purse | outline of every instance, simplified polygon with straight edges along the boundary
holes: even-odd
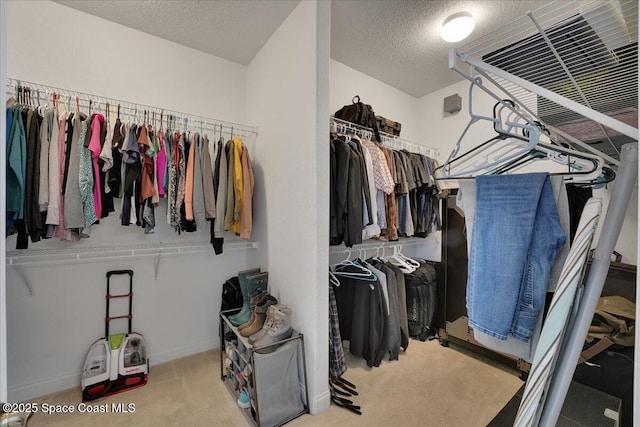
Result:
[[[244,301],[238,277],[235,276],[225,281],[222,288],[221,311],[235,310],[226,314],[231,315],[237,313],[243,305]]]
[[[346,105],[335,113],[333,117],[372,129],[375,137],[376,141],[381,142],[375,114],[371,105],[365,104],[360,101],[360,98],[357,94],[352,100],[352,104]]]

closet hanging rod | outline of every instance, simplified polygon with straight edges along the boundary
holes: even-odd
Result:
[[[383,140],[381,141],[382,145],[388,146],[390,148],[396,148],[399,146],[413,152],[417,152],[434,157],[439,157],[440,152],[438,148],[423,145],[383,132],[379,132]],[[359,125],[340,119],[330,116],[330,123],[346,127],[347,129],[351,129],[357,131],[373,133],[371,128]]]
[[[436,236],[431,236],[435,233],[431,233],[425,238],[408,238],[396,241],[383,241],[368,243],[354,245],[354,246],[350,248],[345,246],[344,244],[336,246],[330,246],[329,254],[333,254],[344,253],[345,249],[347,251],[367,250],[382,247],[388,248],[400,245],[400,246],[405,247],[420,245],[431,239],[439,241],[438,235]]]
[[[258,132],[257,127],[248,125],[186,113],[159,107],[82,92],[42,84],[25,80],[8,77],[6,81],[7,95],[16,96],[18,87],[24,87],[31,90],[30,96],[37,102],[38,90],[41,98],[45,95],[48,103],[55,92],[58,96],[57,101],[68,102],[68,100],[63,98],[72,97],[70,105],[75,106],[75,97],[85,102],[83,106],[88,107],[88,102],[92,100],[92,109],[94,104],[97,112],[105,109],[107,102],[111,108],[117,108],[120,104],[120,109],[132,112],[137,112],[138,118],[143,118],[145,110],[148,117],[154,113],[158,122],[161,116],[165,123],[170,115],[176,118],[176,126],[183,126],[184,119],[188,119],[188,126],[196,130],[201,125],[209,125],[210,129],[221,125],[227,129],[233,129],[234,133],[246,135],[252,134],[257,136]]]
[[[187,128],[194,131],[203,130],[219,132],[221,127],[227,133],[232,133],[236,135],[246,136],[252,133],[237,127],[240,125],[232,125],[213,122],[209,119],[208,121],[192,120],[188,120]],[[143,120],[146,111],[146,123],[159,127],[161,116],[150,110],[142,110],[141,112],[134,108],[127,106],[120,105],[120,118],[127,118],[135,121],[136,114],[138,120]],[[86,109],[92,108],[92,112],[99,112],[104,113],[107,105],[103,102],[95,102],[91,104],[85,99],[79,99],[78,102],[80,106]],[[181,129],[184,125],[183,118],[169,114],[162,117],[163,126],[166,130],[169,117],[174,117],[175,126]],[[109,103],[109,112],[114,113],[118,106]],[[63,96],[56,101],[66,103],[66,95],[61,95]],[[72,105],[75,105],[75,100],[72,100]]]

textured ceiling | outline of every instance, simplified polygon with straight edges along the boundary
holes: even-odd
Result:
[[[437,1],[373,1],[369,2],[332,0],[331,55],[334,59],[416,97],[422,96],[462,80],[458,74],[448,69],[448,48],[461,46],[472,40],[489,33],[525,15],[527,10],[534,10],[550,1],[463,1],[459,0]],[[452,14],[461,11],[469,11],[477,22],[474,31],[467,39],[457,43],[447,43],[440,38],[439,30],[443,21]]]
[[[249,63],[275,31],[298,4],[300,0],[276,0],[262,1],[240,0],[197,1],[147,0],[111,1],[55,0],[59,3],[90,14],[220,57],[245,65]]]
[[[398,1],[372,0],[368,1],[346,0],[332,0],[331,57],[336,60],[416,97],[422,96],[461,80],[459,76],[447,68],[448,48],[460,46],[498,28],[549,2],[545,1],[434,0]],[[172,1],[150,0],[106,1],[58,0],[60,3],[123,25],[245,65],[249,63],[277,28],[297,5],[299,0],[237,1]],[[470,11],[476,20],[476,28],[467,40],[451,44],[439,39],[439,28],[447,16],[460,11]]]

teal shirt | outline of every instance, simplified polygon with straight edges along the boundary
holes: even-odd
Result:
[[[16,106],[10,108],[14,114],[9,138],[7,141],[7,165],[6,198],[8,215],[6,219],[24,219],[25,184],[26,162],[26,137],[22,117],[22,107]]]

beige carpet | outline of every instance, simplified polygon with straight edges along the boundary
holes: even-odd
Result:
[[[359,395],[355,399],[362,407],[363,415],[359,416],[334,405],[320,415],[305,415],[287,424],[291,426],[460,426],[485,426],[515,393],[523,383],[517,376],[451,348],[441,347],[436,340],[425,343],[411,340],[407,353],[400,354],[400,361],[384,362],[381,367],[370,369],[363,360],[349,356],[349,369],[343,377],[356,384]],[[50,405],[72,405],[77,411],[70,414],[36,414],[29,419],[29,427],[46,426],[84,427],[151,426],[246,426],[247,422],[219,377],[219,351],[213,350],[152,367],[148,384],[143,387],[91,402],[92,406],[116,403],[135,404],[135,412],[90,414],[77,412],[81,397],[79,387],[39,398],[38,402]]]

